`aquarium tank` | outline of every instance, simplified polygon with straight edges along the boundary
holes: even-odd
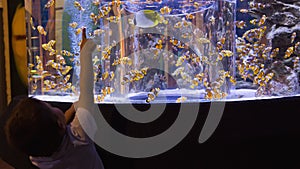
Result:
[[[97,45],[92,57],[94,74],[94,97],[95,103],[140,103],[144,104],[155,103],[203,102],[219,100],[244,100],[295,96],[299,95],[299,66],[300,44],[299,40],[300,26],[300,4],[296,1],[271,0],[266,3],[261,0],[179,0],[131,0],[125,1],[115,0],[111,1],[99,0],[38,0],[34,1],[25,1],[26,13],[28,69],[28,95],[47,101],[72,102],[78,100],[80,92],[79,84],[80,60],[80,47],[82,36],[82,29],[86,27],[87,37],[93,40]]]

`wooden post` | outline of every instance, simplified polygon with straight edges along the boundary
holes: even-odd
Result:
[[[3,26],[1,26],[0,29],[0,112],[0,117],[7,104],[6,89],[6,85],[5,72],[5,58],[3,57],[4,55],[4,43],[3,34],[4,36],[3,30]],[[2,0],[0,0],[0,13],[1,17],[3,13],[2,4]],[[4,18],[0,17],[0,25],[3,25],[3,19]]]
[[[10,54],[9,43],[9,36],[8,19],[8,8],[7,1],[9,0],[3,0],[1,4],[2,4],[3,8],[3,33],[4,47],[5,65],[5,72],[6,88],[7,102],[7,106],[11,101],[11,91],[10,66],[10,57],[9,52]]]
[[[55,1],[55,38],[56,42],[55,46],[56,50],[62,50],[62,39],[63,35],[62,33],[63,13],[63,9],[64,1]]]

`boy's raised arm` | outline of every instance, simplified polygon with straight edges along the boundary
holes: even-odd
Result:
[[[94,93],[93,95],[94,79],[93,69],[92,58],[92,54],[96,47],[96,45],[91,39],[87,39],[86,36],[86,28],[82,28],[82,40],[80,48],[80,79],[79,83],[80,89],[80,94],[78,103],[78,107],[82,107],[88,110],[89,110],[94,103]]]

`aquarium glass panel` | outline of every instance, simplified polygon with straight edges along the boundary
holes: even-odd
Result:
[[[131,0],[127,1],[75,0],[38,0],[25,2],[27,7],[26,16],[28,68],[28,85],[29,95],[48,101],[72,102],[78,100],[80,93],[79,81],[80,77],[80,48],[83,27],[85,27],[87,36],[96,43],[96,48],[92,55],[92,59],[94,75],[93,87],[95,103],[135,103],[139,104],[158,103],[203,102],[218,100],[243,100],[292,96],[298,95],[299,82],[298,77],[300,44],[298,35],[300,29],[299,16],[299,3],[275,1],[271,3],[266,3],[257,1],[213,0]],[[282,4],[287,9],[282,9]]]

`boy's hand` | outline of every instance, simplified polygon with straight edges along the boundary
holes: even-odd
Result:
[[[75,109],[75,105],[73,105],[77,103],[73,103],[70,108],[66,111],[65,111],[64,115],[65,115],[66,124],[67,124],[71,123],[75,116],[76,110]]]
[[[80,51],[82,51],[85,45],[86,47],[87,43],[89,43],[87,49],[88,47],[87,51],[91,51],[90,52],[94,50],[95,50],[96,46],[96,44],[91,40],[93,39],[87,38],[86,33],[86,27],[82,27],[82,38],[80,46]]]
[[[80,49],[81,51],[83,47],[87,41],[86,34],[86,29],[84,26],[82,29],[82,40],[80,45]]]

